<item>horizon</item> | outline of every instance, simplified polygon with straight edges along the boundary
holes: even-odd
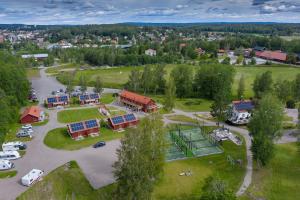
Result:
[[[113,0],[109,2],[102,0],[42,0],[37,2],[34,0],[2,0],[5,6],[0,6],[0,21],[4,24],[48,25],[74,25],[97,24],[143,23],[218,23],[222,22],[231,23],[247,23],[251,22],[262,23],[300,23],[300,2],[296,0],[252,0],[248,1],[240,0],[213,0],[209,1],[201,0],[168,0],[164,1],[152,0],[129,0],[125,1],[119,0]]]

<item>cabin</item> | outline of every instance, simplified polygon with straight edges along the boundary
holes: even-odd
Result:
[[[69,97],[68,95],[63,95],[59,96],[55,96],[49,97],[46,99],[45,105],[46,104],[48,108],[51,108],[61,106],[65,106],[69,105],[70,102]]]
[[[110,127],[114,130],[116,130],[123,129],[128,127],[135,126],[137,125],[139,121],[136,116],[132,113],[131,114],[127,114],[122,116],[117,116],[109,118],[108,119],[108,123]]]
[[[124,90],[119,94],[119,103],[125,106],[130,108],[135,111],[152,112],[157,111],[157,107],[158,108],[154,100],[148,97],[138,94],[128,91]]]
[[[257,51],[255,52],[255,56],[263,59],[275,61],[280,62],[286,62],[287,60],[287,54],[283,52],[279,51],[271,51],[265,50],[267,51]]]
[[[249,122],[251,118],[252,112],[255,106],[254,107],[254,102],[251,100],[240,100],[238,101],[233,101],[228,110],[228,121],[232,123],[232,124],[241,125],[249,123]]]
[[[95,104],[99,103],[100,96],[99,93],[95,93],[91,94],[87,94],[79,95],[79,101],[81,105],[89,104],[93,104],[91,103]]]
[[[145,55],[152,56],[156,56],[156,50],[152,49],[148,49],[146,50],[145,51]]]
[[[39,122],[44,120],[45,118],[45,114],[40,107],[36,106],[32,106],[25,109],[21,116],[20,121],[23,124],[29,124]]]
[[[98,136],[99,134],[99,126],[100,128],[99,122],[95,119],[91,119],[93,120],[90,120],[79,122],[72,123],[67,125],[68,132],[72,139],[77,140],[85,138],[83,137],[94,136]]]

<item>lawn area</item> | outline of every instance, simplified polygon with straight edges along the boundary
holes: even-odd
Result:
[[[197,124],[198,122],[197,120],[183,115],[170,115],[172,116],[167,116],[167,119],[180,122],[194,123]]]
[[[253,182],[247,192],[251,193],[252,196],[262,199],[275,200],[292,200],[299,199],[300,193],[300,158],[299,154],[300,146],[299,148],[300,143],[290,143],[284,144],[276,145],[276,150],[275,155],[267,167],[263,168],[258,168],[255,163],[254,166]],[[250,200],[252,199],[245,196],[240,199],[246,200]]]
[[[76,141],[71,138],[67,131],[67,128],[60,128],[54,129],[47,133],[46,137],[44,139],[44,143],[48,146],[52,148],[58,149],[73,150],[77,150],[86,147],[91,146],[97,142],[100,141],[108,141],[121,138],[124,134],[126,132],[120,132],[122,133],[112,131],[111,129],[105,127],[101,127],[100,129],[100,133],[98,137],[88,137],[82,140]]]
[[[27,68],[26,70],[27,78],[30,78],[28,79],[32,78],[36,78],[40,77],[40,74],[39,69],[35,68]]]
[[[115,96],[114,98],[112,93],[105,93],[101,95],[100,102],[104,104],[108,104],[112,103],[115,99]]]
[[[0,179],[10,178],[16,176],[17,172],[18,171],[0,171]]]
[[[58,120],[58,122],[63,123],[69,123],[74,122],[87,120],[92,119],[96,119],[94,118],[100,119],[101,117],[101,116],[97,108],[88,108],[84,109],[80,109],[66,110],[58,112],[57,116]]]

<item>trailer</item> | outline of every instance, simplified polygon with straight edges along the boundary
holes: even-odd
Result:
[[[0,159],[7,160],[15,160],[21,158],[20,153],[19,155],[18,151],[0,151]]]
[[[25,150],[27,148],[26,144],[22,143],[24,142],[17,141],[16,142],[12,142],[4,143],[2,145],[2,150],[5,151],[14,151]]]
[[[0,163],[0,171],[7,170],[14,168],[14,164],[7,160],[2,160],[1,158]]]
[[[43,174],[44,174],[44,171],[42,170],[36,169],[32,169],[29,173],[22,177],[21,180],[22,185],[23,185],[28,187],[32,185],[41,179]]]

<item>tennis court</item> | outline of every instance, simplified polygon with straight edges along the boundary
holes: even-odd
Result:
[[[201,128],[196,128],[184,130],[178,128],[175,130],[171,130],[167,136],[168,146],[166,156],[167,160],[172,160],[183,159],[189,157],[197,157],[214,154],[222,153],[223,151],[221,147],[219,146],[217,141],[208,134],[204,133]]]

